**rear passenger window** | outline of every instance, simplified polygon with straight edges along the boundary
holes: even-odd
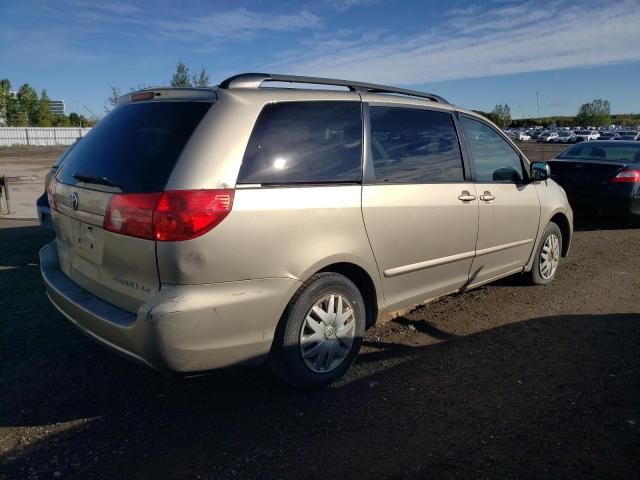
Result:
[[[475,165],[476,181],[481,182],[492,182],[521,183],[524,177],[520,157],[512,147],[508,144],[506,140],[491,128],[483,123],[466,117],[461,117],[461,123],[468,146]]]
[[[239,174],[238,183],[279,184],[343,182],[357,182],[361,180],[362,119],[360,102],[319,101],[317,102],[287,102],[271,104],[265,107],[258,118],[248,145]]]
[[[370,107],[372,142],[372,155],[376,182],[403,183],[419,183],[460,182],[464,180],[461,152],[452,116],[447,112],[399,107]]]

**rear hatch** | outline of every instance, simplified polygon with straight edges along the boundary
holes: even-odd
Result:
[[[50,187],[50,194],[55,200],[53,219],[56,232],[60,268],[71,280],[98,297],[127,311],[135,312],[159,287],[155,240],[114,233],[103,229],[105,214],[110,201],[117,195],[158,193],[163,191],[185,145],[211,105],[210,101],[151,101],[125,104],[116,108],[103,119],[69,152]]]

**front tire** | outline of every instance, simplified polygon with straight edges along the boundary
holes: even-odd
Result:
[[[541,242],[536,251],[534,261],[530,275],[531,282],[536,285],[545,285],[551,283],[555,278],[559,264],[562,250],[562,235],[559,227],[555,222],[550,222],[546,227],[543,233]]]
[[[275,336],[269,359],[269,366],[276,376],[289,385],[303,389],[319,389],[329,384],[344,374],[355,360],[362,342],[366,318],[366,313],[362,295],[354,283],[341,274],[327,272],[314,275],[302,285],[291,300],[282,317]]]

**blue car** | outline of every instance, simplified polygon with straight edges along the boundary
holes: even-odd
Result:
[[[47,187],[50,181],[54,176],[68,154],[70,153],[80,140],[78,137],[75,142],[68,147],[56,161],[49,172],[45,175],[45,192],[38,198],[36,203],[39,221],[41,226],[54,230],[51,218],[51,212],[46,190]]]

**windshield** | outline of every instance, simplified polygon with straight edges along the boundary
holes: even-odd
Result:
[[[594,144],[591,142],[585,142],[572,147],[557,157],[560,159],[568,159],[591,160],[619,162],[632,163],[640,163],[640,145],[612,145]]]
[[[116,186],[126,193],[146,193],[159,192],[163,190],[179,156],[194,130],[212,104],[205,102],[149,102],[125,105],[115,109],[101,120],[67,155],[58,175],[58,180],[66,184],[75,185],[80,182],[99,185]]]

